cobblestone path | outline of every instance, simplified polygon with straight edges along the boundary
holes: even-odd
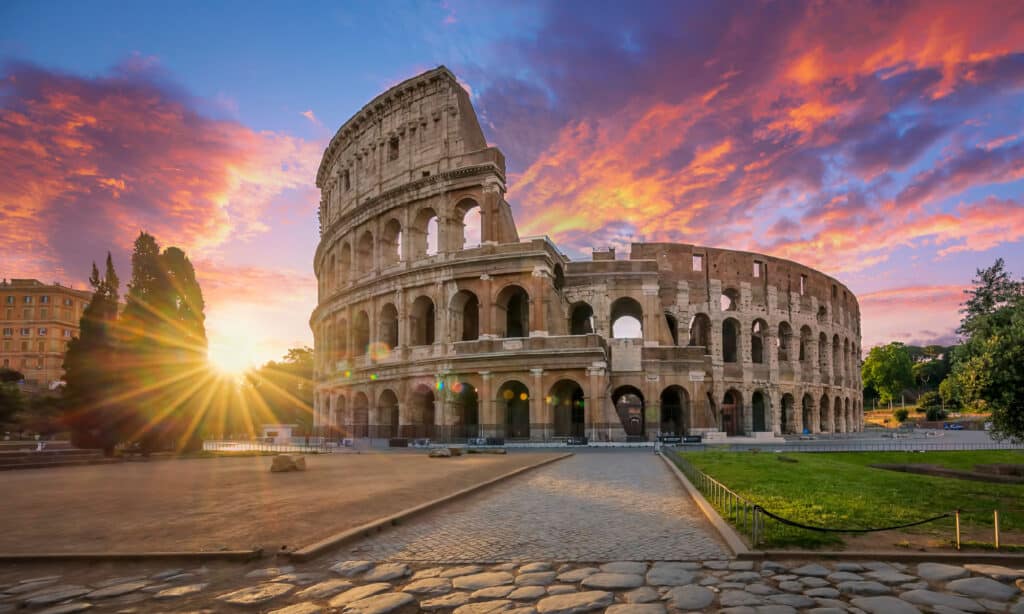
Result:
[[[489,562],[547,560],[600,562],[626,559],[643,560],[700,560],[728,558],[727,549],[660,458],[648,451],[616,451],[612,452],[583,452],[517,477],[375,536],[347,547],[339,553],[341,557],[376,560],[451,562]]]

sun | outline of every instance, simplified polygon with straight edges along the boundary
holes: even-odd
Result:
[[[250,344],[244,343],[219,342],[211,343],[208,349],[208,360],[213,368],[226,375],[235,376],[240,375],[256,366],[253,350]]]

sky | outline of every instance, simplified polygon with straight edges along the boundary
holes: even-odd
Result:
[[[317,300],[312,260],[318,239],[315,173],[325,146],[339,126],[374,96],[400,81],[443,63],[469,91],[488,141],[506,153],[510,202],[521,236],[548,234],[571,258],[588,258],[591,247],[615,246],[624,254],[632,241],[676,241],[760,252],[801,262],[839,278],[859,296],[864,348],[894,340],[915,344],[954,342],[963,293],[977,270],[1003,257],[1012,273],[1024,274],[1024,4],[1018,1],[605,3],[583,2],[190,2],[170,3],[11,1],[0,3],[0,277],[32,277],[84,287],[91,264],[112,252],[122,280],[128,280],[130,245],[141,229],[187,251],[204,291],[210,346],[242,350],[258,362],[280,357],[288,347],[313,344],[307,320]]]

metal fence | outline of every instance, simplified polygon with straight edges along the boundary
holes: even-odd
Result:
[[[296,452],[307,453],[325,453],[331,451],[329,446],[321,440],[314,440],[307,443],[270,443],[258,440],[243,441],[233,440],[205,440],[203,444],[203,450],[213,452],[233,452],[286,453]]]
[[[1024,445],[993,441],[986,442],[931,441],[918,438],[912,439],[898,439],[891,441],[862,441],[852,440],[788,441],[781,443],[756,444],[752,443],[698,444],[688,444],[683,447],[688,451],[728,450],[733,451],[766,450],[789,453],[806,452],[901,452],[1004,450],[1013,450],[1024,451]]]

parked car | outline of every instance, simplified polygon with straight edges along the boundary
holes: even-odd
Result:
[[[955,423],[945,422],[943,428],[946,430],[964,430],[964,425],[960,423]]]

